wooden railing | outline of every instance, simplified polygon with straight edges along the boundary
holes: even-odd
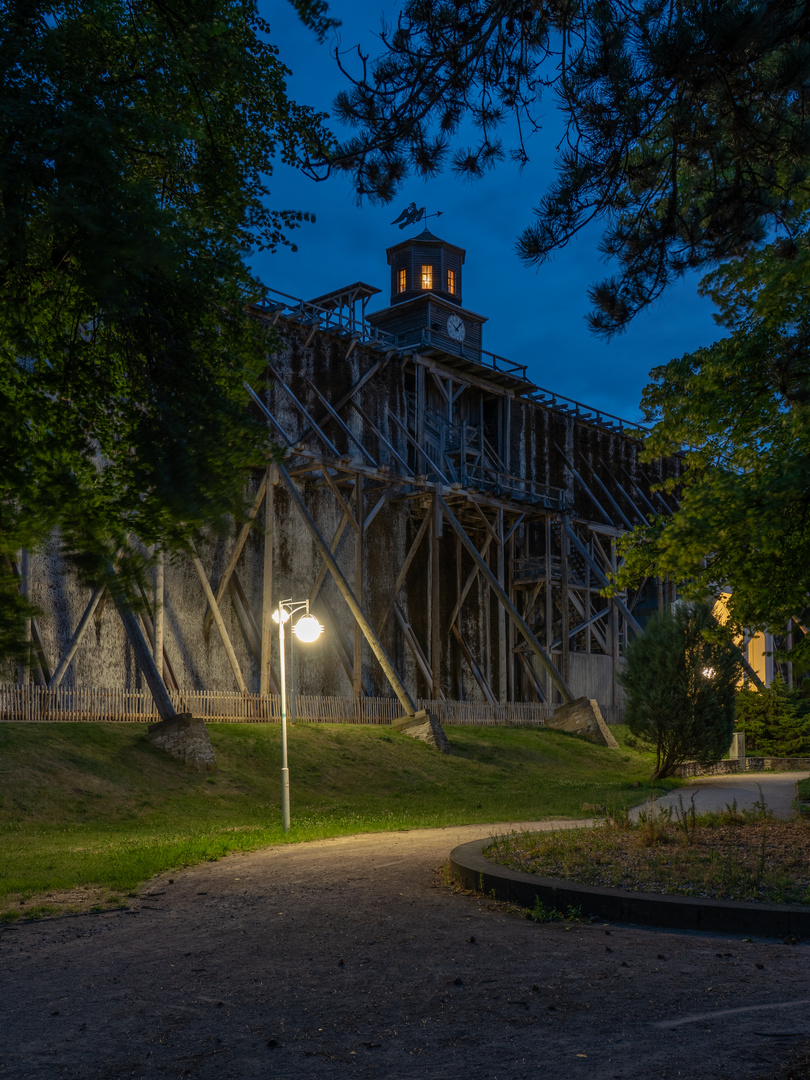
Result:
[[[37,686],[0,686],[0,721],[27,722],[119,721],[153,723],[159,719],[149,691],[116,688],[59,688],[51,691]],[[169,693],[177,712],[187,712],[205,720],[241,723],[279,722],[281,714],[279,695],[241,694],[237,692],[189,690]],[[385,697],[344,698],[321,695],[298,694],[288,707],[288,718],[315,723],[389,724],[404,713],[398,699]],[[465,701],[417,699],[417,707],[435,713],[442,724],[478,726],[543,726],[555,706],[525,703],[488,704]],[[601,708],[607,723],[621,722],[621,710]]]

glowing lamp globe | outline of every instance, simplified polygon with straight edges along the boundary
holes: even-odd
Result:
[[[309,643],[313,642],[320,636],[323,631],[323,627],[314,615],[308,614],[301,617],[295,626],[293,631],[299,640],[305,643]]]

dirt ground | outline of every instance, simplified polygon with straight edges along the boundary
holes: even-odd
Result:
[[[447,887],[442,868],[454,845],[489,835],[493,827],[482,825],[343,838],[238,855],[153,880],[130,910],[15,924],[0,929],[0,1076],[12,1080],[112,1080],[125,1077],[257,1080],[318,1077],[574,1080],[688,1078],[778,1079],[795,1075],[781,1064],[810,1046],[810,955],[807,944],[666,932],[603,924],[540,924]]]

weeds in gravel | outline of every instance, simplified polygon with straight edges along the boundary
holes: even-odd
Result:
[[[537,896],[533,907],[527,914],[533,921],[542,923],[557,922],[579,922],[585,919],[581,908],[577,906],[569,906],[562,910],[555,907],[546,905]]]

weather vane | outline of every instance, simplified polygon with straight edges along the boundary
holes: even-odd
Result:
[[[426,223],[427,219],[434,216],[438,217],[442,215],[443,211],[437,211],[431,214],[427,214],[425,206],[418,209],[414,201],[409,206],[402,210],[399,215],[391,224],[398,224],[401,230],[417,222],[421,219]]]

